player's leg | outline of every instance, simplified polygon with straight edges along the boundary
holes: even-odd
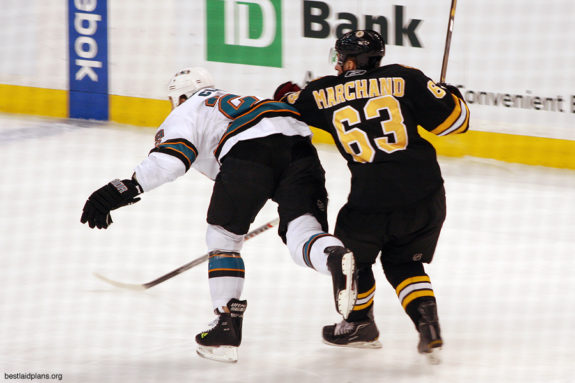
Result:
[[[355,259],[353,253],[344,247],[341,241],[328,233],[327,212],[327,192],[325,188],[325,182],[324,171],[321,165],[315,148],[307,138],[301,137],[289,137],[290,155],[273,196],[273,200],[277,202],[280,218],[280,234],[286,243],[295,262],[300,265],[314,269],[324,274],[331,275],[336,309],[346,319],[354,305],[357,296]]]
[[[241,343],[243,314],[248,302],[240,299],[243,290],[245,270],[244,263],[240,253],[243,242],[243,236],[229,232],[222,227],[210,224],[207,229],[206,240],[209,249],[208,270],[208,279],[214,312],[217,317],[211,324],[209,329],[203,331],[196,336],[197,352],[200,356],[215,360],[226,362],[237,362],[237,348]]]
[[[228,302],[232,299],[239,299],[243,290],[245,272],[245,268],[243,260],[241,256],[241,251],[244,239],[242,235],[235,234],[224,229],[223,227],[209,224],[206,233],[206,242],[209,250],[208,267],[208,278],[212,303],[214,310],[224,310]]]
[[[325,249],[332,246],[336,246],[343,247],[343,243],[334,236],[324,231],[316,218],[310,214],[305,214],[290,221],[287,226],[286,239],[286,244],[295,263],[301,266],[310,268],[327,275],[331,275],[328,266],[328,254]]]
[[[429,263],[433,259],[436,247],[445,217],[445,195],[443,189],[429,199],[414,207],[396,212],[389,217],[390,228],[401,228],[402,232],[398,231],[390,233],[394,239],[386,243],[382,251],[381,261],[386,278],[395,290],[400,303],[420,334],[418,349],[420,353],[429,355],[432,362],[439,362],[437,352],[443,344],[437,311],[437,303],[429,275],[425,272],[424,263]]]
[[[337,221],[335,233],[355,255],[358,263],[358,294],[357,299],[348,318],[336,324],[324,326],[322,335],[324,342],[331,345],[340,346],[366,348],[379,348],[382,344],[378,341],[379,333],[374,318],[373,308],[375,293],[375,280],[372,270],[372,266],[378,254],[381,245],[376,225],[371,222],[373,217],[367,217],[355,211],[347,205],[340,210]]]
[[[240,253],[243,243],[243,239],[255,217],[270,197],[273,186],[272,170],[266,165],[241,158],[242,154],[246,150],[251,151],[252,147],[246,148],[239,144],[223,159],[221,170],[215,183],[208,211],[208,227],[206,238],[209,251],[208,272],[210,291],[216,318],[209,329],[200,333],[196,337],[198,354],[209,359],[227,362],[237,362],[237,349],[241,343],[242,335],[243,314],[247,306],[247,301],[241,299],[245,272],[244,263]]]
[[[310,214],[305,214],[289,222],[286,235],[286,243],[292,257],[297,264],[314,269],[323,274],[330,275],[332,279],[335,306],[337,310],[344,318],[348,317],[355,303],[357,295],[355,258],[352,252],[343,246],[342,242],[337,238],[324,231],[316,218]]]
[[[423,354],[430,354],[430,361],[439,361],[436,351],[440,349],[443,344],[440,328],[437,310],[437,303],[431,281],[430,277],[426,274],[422,262],[409,262],[401,264],[397,264],[382,262],[384,271],[387,278],[390,283],[395,290],[401,305],[414,324],[420,336],[418,347],[418,351]]]

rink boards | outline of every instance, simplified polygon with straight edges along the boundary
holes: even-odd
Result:
[[[462,135],[443,137],[437,137],[420,128],[420,133],[435,146],[438,154],[453,157],[471,156],[483,158],[489,158],[509,162],[560,168],[575,169],[575,141],[571,140],[473,130],[474,121],[472,119],[470,131]],[[8,100],[0,111],[63,118],[68,118],[67,100],[68,96],[67,91],[6,85],[0,85],[0,99]],[[158,126],[169,113],[170,106],[168,101],[122,96],[109,95],[110,121],[130,125],[152,127]],[[333,143],[332,139],[327,133],[314,128],[314,143]]]

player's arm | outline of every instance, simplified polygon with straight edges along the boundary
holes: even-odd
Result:
[[[87,223],[92,228],[105,229],[113,223],[110,212],[121,207],[135,203],[141,199],[137,196],[146,191],[151,190],[184,174],[197,156],[197,151],[187,138],[172,138],[164,133],[167,130],[176,135],[178,129],[170,128],[175,121],[166,121],[158,130],[156,137],[156,145],[147,158],[142,161],[136,168],[132,178],[122,180],[116,179],[103,186],[91,194],[84,206],[81,218],[81,223]]]
[[[441,83],[436,83],[427,77],[420,71],[414,69],[408,78],[408,83],[406,87],[406,92],[410,93],[414,101],[414,105],[418,112],[420,119],[418,122],[423,128],[439,136],[462,133],[466,132],[469,127],[469,119],[470,115],[468,107],[458,88],[452,85]]]
[[[187,129],[187,124],[183,117],[171,115],[158,129],[155,138],[155,146],[150,152],[147,158],[142,161],[135,169],[135,177],[142,186],[144,192],[152,190],[164,184],[172,181],[185,174],[190,168],[197,157],[198,153],[197,147],[193,144],[194,138],[189,135],[190,129]]]
[[[321,116],[316,107],[316,104],[312,96],[315,82],[309,83],[305,88],[301,89],[298,85],[288,81],[288,82],[281,84],[274,93],[274,99],[279,100],[295,107],[301,115],[302,120],[311,126],[322,129]]]

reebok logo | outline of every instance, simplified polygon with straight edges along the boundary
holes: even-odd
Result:
[[[69,117],[102,120],[107,120],[109,115],[108,94],[108,19],[107,0],[68,0],[68,54],[69,60],[68,64],[69,80]]]
[[[206,0],[207,21],[207,60],[211,61],[261,66],[282,67],[282,45],[281,0]]]

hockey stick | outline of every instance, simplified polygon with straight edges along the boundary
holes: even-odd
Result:
[[[140,284],[134,284],[115,281],[104,276],[98,273],[94,272],[93,275],[103,281],[116,287],[136,291],[143,291],[155,286],[184,272],[208,260],[210,254],[205,254],[168,273],[158,278],[146,283]],[[244,237],[245,240],[252,238],[269,229],[277,226],[279,222],[279,218],[277,218],[247,233]]]
[[[444,50],[443,61],[441,70],[440,81],[438,82],[442,83],[445,82],[446,73],[450,47],[451,43],[451,39],[453,30],[454,19],[457,0],[452,0],[451,3],[450,13],[448,25],[447,29],[445,46]]]

